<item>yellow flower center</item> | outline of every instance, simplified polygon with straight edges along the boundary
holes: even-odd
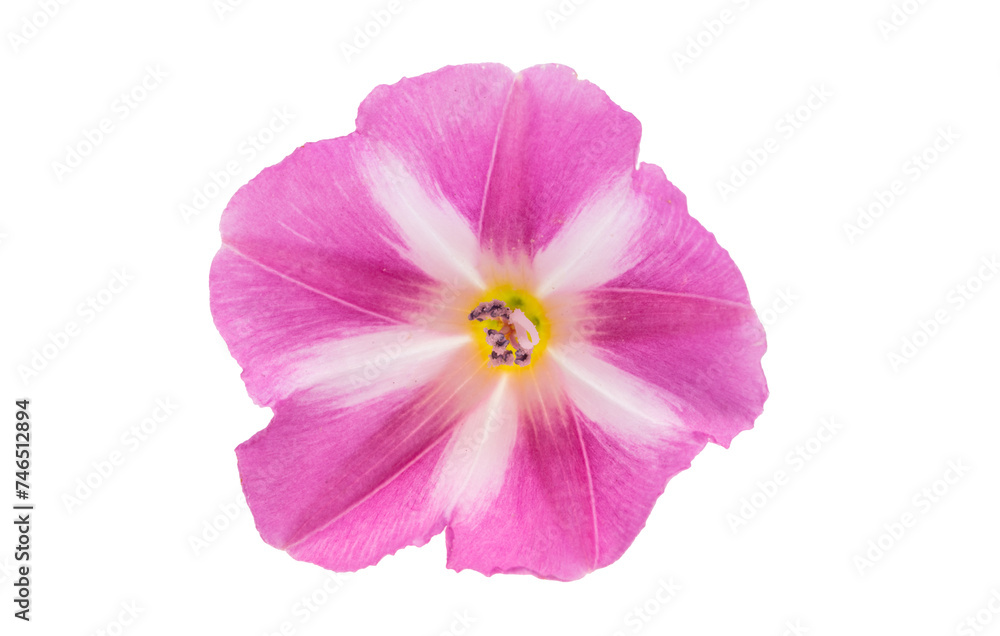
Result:
[[[484,358],[490,361],[489,367],[496,370],[509,371],[521,371],[536,361],[543,352],[550,333],[550,326],[540,302],[532,295],[508,285],[500,285],[483,292],[481,303],[470,310],[469,326],[473,333],[473,339]]]

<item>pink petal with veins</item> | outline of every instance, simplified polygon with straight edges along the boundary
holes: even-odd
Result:
[[[263,540],[297,557],[337,570],[352,570],[367,566],[407,545],[421,545],[444,527],[444,507],[433,498],[432,476],[453,430],[488,397],[484,376],[473,372],[481,363],[466,356],[451,357],[446,369],[435,375],[409,374],[418,381],[396,386],[361,402],[353,392],[332,390],[321,385],[297,393],[275,405],[276,414],[269,426],[236,449],[244,492]]]
[[[641,127],[635,117],[621,109],[601,90],[590,82],[579,80],[572,68],[556,65],[542,65],[521,71],[516,77],[507,100],[498,132],[495,154],[484,201],[480,240],[483,248],[503,257],[532,257],[551,240],[580,204],[597,191],[627,175],[635,168]]]
[[[471,568],[489,575],[496,573],[529,573],[546,579],[573,580],[617,560],[633,541],[670,477],[689,466],[691,460],[703,447],[709,436],[687,430],[657,390],[603,363],[580,355],[569,357],[550,351],[559,368],[547,365],[517,391],[516,439],[498,492],[489,503],[469,512],[460,507],[448,528],[449,567],[457,570]]]

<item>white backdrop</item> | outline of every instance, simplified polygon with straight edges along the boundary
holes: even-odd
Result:
[[[1000,53],[996,2],[721,0],[711,2],[511,1],[503,3],[383,0],[350,3],[201,0],[165,3],[9,0],[2,11],[3,150],[0,249],[3,345],[1,503],[13,506],[14,400],[30,397],[33,431],[32,623],[13,619],[14,603],[3,601],[2,633],[89,634],[530,634],[1000,634],[1000,520],[997,491],[1000,224],[996,199]],[[637,540],[620,561],[573,584],[446,570],[443,535],[356,574],[336,578],[262,542],[242,499],[233,448],[268,423],[270,412],[253,405],[208,310],[208,265],[219,246],[220,211],[238,186],[303,143],[350,133],[357,106],[372,87],[455,63],[499,61],[515,69],[552,61],[572,66],[643,123],[640,160],[658,164],[687,195],[690,209],[740,265],[769,337],[764,367],[772,393],[754,430],[738,436],[729,450],[711,446],[669,485]],[[0,598],[13,599],[15,526],[0,523]]]

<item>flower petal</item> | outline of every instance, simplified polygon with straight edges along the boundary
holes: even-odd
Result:
[[[293,556],[339,571],[359,569],[409,544],[420,545],[443,528],[444,519],[442,505],[432,497],[431,476],[453,430],[488,395],[484,376],[474,371],[485,363],[470,357],[468,348],[446,357],[446,370],[430,380],[405,384],[361,403],[351,392],[320,387],[295,393],[275,406],[275,416],[269,426],[236,449],[244,491],[261,536],[268,543],[288,551]]]
[[[470,65],[449,68],[374,90],[359,109],[358,132],[342,138],[306,144],[241,188],[229,203],[221,223],[223,246],[213,263],[210,279],[212,311],[219,329],[244,372],[250,394],[259,404],[271,404],[291,391],[284,363],[315,342],[334,340],[348,333],[363,333],[395,324],[432,323],[450,301],[485,285],[478,272],[478,220],[499,118],[513,73],[502,65]]]
[[[536,384],[518,385],[514,393],[517,406],[515,425],[516,435],[507,463],[503,468],[502,484],[490,503],[457,508],[447,529],[448,567],[457,570],[471,568],[488,575],[496,573],[529,573],[545,578],[571,580],[579,578],[594,568],[595,534],[589,476],[574,410],[550,378],[546,377]]]
[[[341,375],[341,383],[355,376],[367,383],[370,365],[381,375],[380,358],[397,356],[396,350],[404,351],[406,358],[435,349],[442,352],[464,340],[437,331],[437,323],[450,308],[446,306],[455,300],[447,291],[442,297],[413,306],[422,308],[422,315],[410,325],[347,305],[307,287],[290,282],[287,278],[244,258],[230,249],[224,248],[214,258],[211,273],[211,305],[216,324],[236,360],[244,368],[243,377],[252,398],[260,405],[271,405],[297,389],[316,385],[312,365],[328,376]],[[408,365],[394,364],[391,369],[396,372],[409,371]]]
[[[640,200],[631,189],[631,176],[622,178],[595,192],[576,209],[575,213],[536,256],[533,264],[536,277],[534,294],[541,299],[550,296],[555,292],[564,293],[585,290],[601,285],[637,264],[643,253],[635,244],[642,240],[642,231],[648,213],[642,209]]]
[[[488,575],[500,572],[531,573],[544,578],[572,580],[616,560],[633,541],[670,476],[689,466],[691,458],[702,449],[708,436],[683,429],[671,408],[657,399],[658,391],[642,382],[617,380],[613,392],[599,391],[578,375],[547,365],[537,371],[535,380],[519,387],[517,397],[516,437],[503,476],[503,483],[491,499],[474,508],[457,506],[448,527],[449,567],[458,570],[471,567]],[[597,367],[598,382],[609,377],[606,368]],[[549,355],[560,356],[550,348]]]
[[[494,379],[495,387],[490,398],[469,414],[452,435],[435,476],[435,499],[446,512],[449,519],[474,514],[491,505],[503,484],[516,436],[516,402],[506,375]]]
[[[603,567],[617,560],[631,544],[643,526],[657,498],[662,494],[669,479],[689,467],[692,460],[705,446],[710,437],[691,428],[676,411],[672,397],[656,386],[626,373],[582,351],[570,352],[554,348],[548,351],[560,368],[564,390],[576,408],[592,478],[598,533],[598,552],[595,567]]]
[[[749,305],[749,297],[741,274],[726,251],[718,245],[713,235],[688,214],[685,195],[668,181],[660,167],[643,163],[637,171],[608,185],[581,203],[574,215],[535,259],[535,268],[538,279],[536,294],[543,297],[562,292],[582,291],[596,287],[642,289],[700,295]]]
[[[572,69],[555,64],[531,67],[517,74],[508,98],[498,133],[496,149],[483,207],[480,243],[501,258],[519,258],[521,254],[531,257],[549,242],[564,223],[568,221],[584,201],[631,173],[635,166],[641,129],[638,121],[615,104],[595,85],[578,79]]]
[[[373,90],[360,106],[357,122],[358,130],[368,138],[376,140],[413,170],[427,190],[438,189],[451,205],[474,227],[478,228],[486,182],[500,119],[514,74],[509,68],[498,64],[471,64],[447,67],[413,78],[406,78],[391,86],[380,86]]]
[[[573,312],[587,317],[579,328],[584,335],[574,343],[580,352],[600,359],[662,390],[688,429],[710,435],[715,442],[727,448],[737,432],[751,428],[767,397],[767,388],[760,361],[766,347],[763,329],[752,307],[747,304],[705,296],[644,290],[600,288],[587,293]]]
[[[735,434],[752,426],[768,394],[760,360],[766,348],[763,330],[750,303],[745,283],[736,265],[714,237],[687,213],[685,197],[656,166],[644,164],[629,177],[616,182],[584,204],[578,213],[534,259],[538,282],[537,294],[559,309],[551,321],[563,329],[552,337],[579,346],[589,343],[601,350],[595,355],[663,389],[683,403],[684,421],[692,430],[705,432],[721,445],[728,446]]]
[[[393,322],[404,322],[420,311],[420,303],[433,295],[441,285],[412,258],[404,230],[382,206],[370,174],[380,159],[376,149],[356,133],[347,137],[306,144],[279,163],[266,169],[235,193],[223,215],[221,225],[223,249],[285,280],[287,289],[298,286],[346,306]],[[220,274],[211,282],[225,284],[229,281]],[[275,302],[279,297],[259,298],[257,302]]]

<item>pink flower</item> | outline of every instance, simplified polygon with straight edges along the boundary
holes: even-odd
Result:
[[[712,235],[687,214],[685,197],[654,164],[637,164],[640,122],[568,68],[546,64],[515,73],[500,64],[450,67],[374,90],[361,105],[354,134],[304,145],[237,191],[221,218],[222,247],[211,265],[211,309],[255,402],[275,411],[271,424],[236,449],[243,489],[262,539],[298,558],[339,572],[363,568],[408,545],[421,545],[446,530],[448,567],[572,580],[617,560],[638,534],[663,488],[710,441],[725,447],[761,413],[767,390],[760,363],[766,342],[740,272]]]

